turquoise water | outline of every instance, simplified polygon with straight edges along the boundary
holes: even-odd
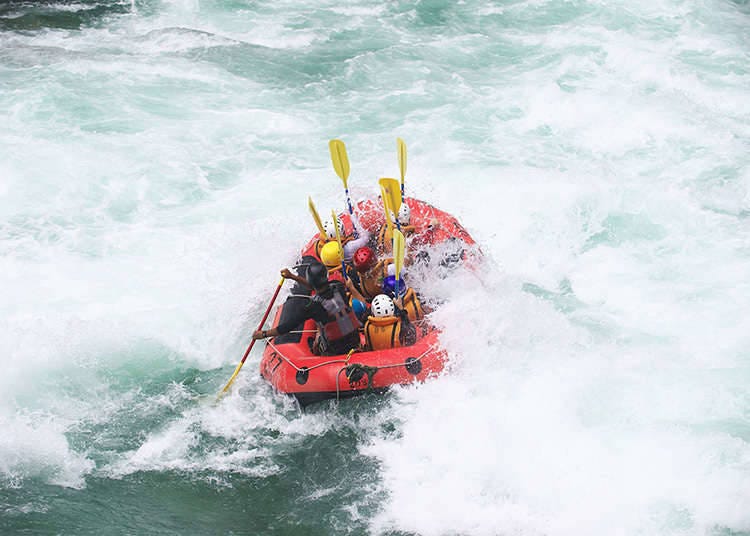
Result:
[[[750,9],[746,1],[589,1],[364,3],[211,1],[7,2],[0,4],[0,360],[0,534],[72,534],[697,535],[750,535],[750,226]],[[229,396],[215,404],[212,397],[231,375],[284,267],[315,229],[305,209],[310,194],[322,211],[345,206],[340,182],[331,169],[326,142],[338,136],[348,144],[354,198],[374,195],[378,176],[397,176],[396,136],[408,144],[407,192],[458,216],[488,256],[480,278],[460,271],[447,278],[416,278],[420,290],[443,303],[433,315],[452,360],[449,372],[431,383],[302,411],[260,380],[254,350]]]

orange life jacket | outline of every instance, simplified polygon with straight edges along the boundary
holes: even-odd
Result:
[[[382,350],[399,347],[401,346],[400,338],[401,330],[401,322],[399,318],[395,316],[378,317],[370,316],[365,324],[364,331],[366,339],[367,348],[370,350]]]
[[[409,287],[402,298],[403,307],[406,311],[411,322],[415,322],[422,319],[424,316],[424,312],[414,289]]]
[[[392,253],[392,245],[393,235],[392,231],[388,228],[387,224],[383,224],[378,236],[377,246],[379,251],[389,254]],[[413,234],[416,228],[415,226],[407,225],[406,226],[402,225],[401,230],[405,238],[412,234]],[[393,228],[396,228],[394,224]]]
[[[387,267],[392,261],[392,259],[383,259],[376,264],[372,269],[364,274],[359,274],[359,281],[358,283],[353,279],[357,288],[366,299],[371,300],[379,294],[383,293],[382,286],[383,280],[387,273]]]

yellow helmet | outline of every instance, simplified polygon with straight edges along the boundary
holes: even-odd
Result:
[[[337,241],[329,241],[321,248],[320,254],[322,262],[329,268],[338,266],[343,261],[343,253]]]

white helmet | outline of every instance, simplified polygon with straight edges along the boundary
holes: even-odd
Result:
[[[379,294],[371,301],[371,309],[375,317],[393,316],[395,313],[395,308],[392,299],[385,294]]]
[[[332,219],[327,219],[324,223],[323,227],[326,234],[329,239],[336,239],[336,234],[335,225]],[[337,218],[339,233],[343,238],[344,235],[344,228],[343,223],[340,218]]]
[[[411,213],[410,207],[406,203],[402,203],[398,212],[398,223],[401,225],[409,225],[410,221]],[[395,219],[393,211],[391,211],[391,216],[394,221]]]
[[[398,218],[399,218],[399,223],[403,225],[408,225],[410,222],[411,214],[411,210],[409,206],[404,202],[400,206]]]

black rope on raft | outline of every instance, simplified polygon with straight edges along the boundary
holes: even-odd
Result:
[[[351,363],[340,369],[337,374],[336,381],[336,400],[340,401],[340,376],[342,372],[346,372],[346,377],[350,384],[359,382],[364,376],[367,376],[367,386],[366,391],[373,391],[373,378],[380,368],[389,368],[388,364],[384,367],[370,366],[359,363]],[[351,354],[355,351],[351,351],[347,357],[347,362],[351,358]]]
[[[372,382],[374,374],[380,369],[380,367],[364,365],[359,363],[354,363],[348,365],[345,369],[347,378],[350,383],[355,383],[361,380],[366,375],[368,378],[368,390],[372,389]]]
[[[337,374],[336,385],[336,400],[340,402],[340,376],[342,372],[346,373],[347,380],[351,383],[355,383],[361,380],[366,375],[368,379],[366,391],[373,391],[373,378],[375,374],[382,367],[364,365],[360,363],[352,363],[340,369]]]

